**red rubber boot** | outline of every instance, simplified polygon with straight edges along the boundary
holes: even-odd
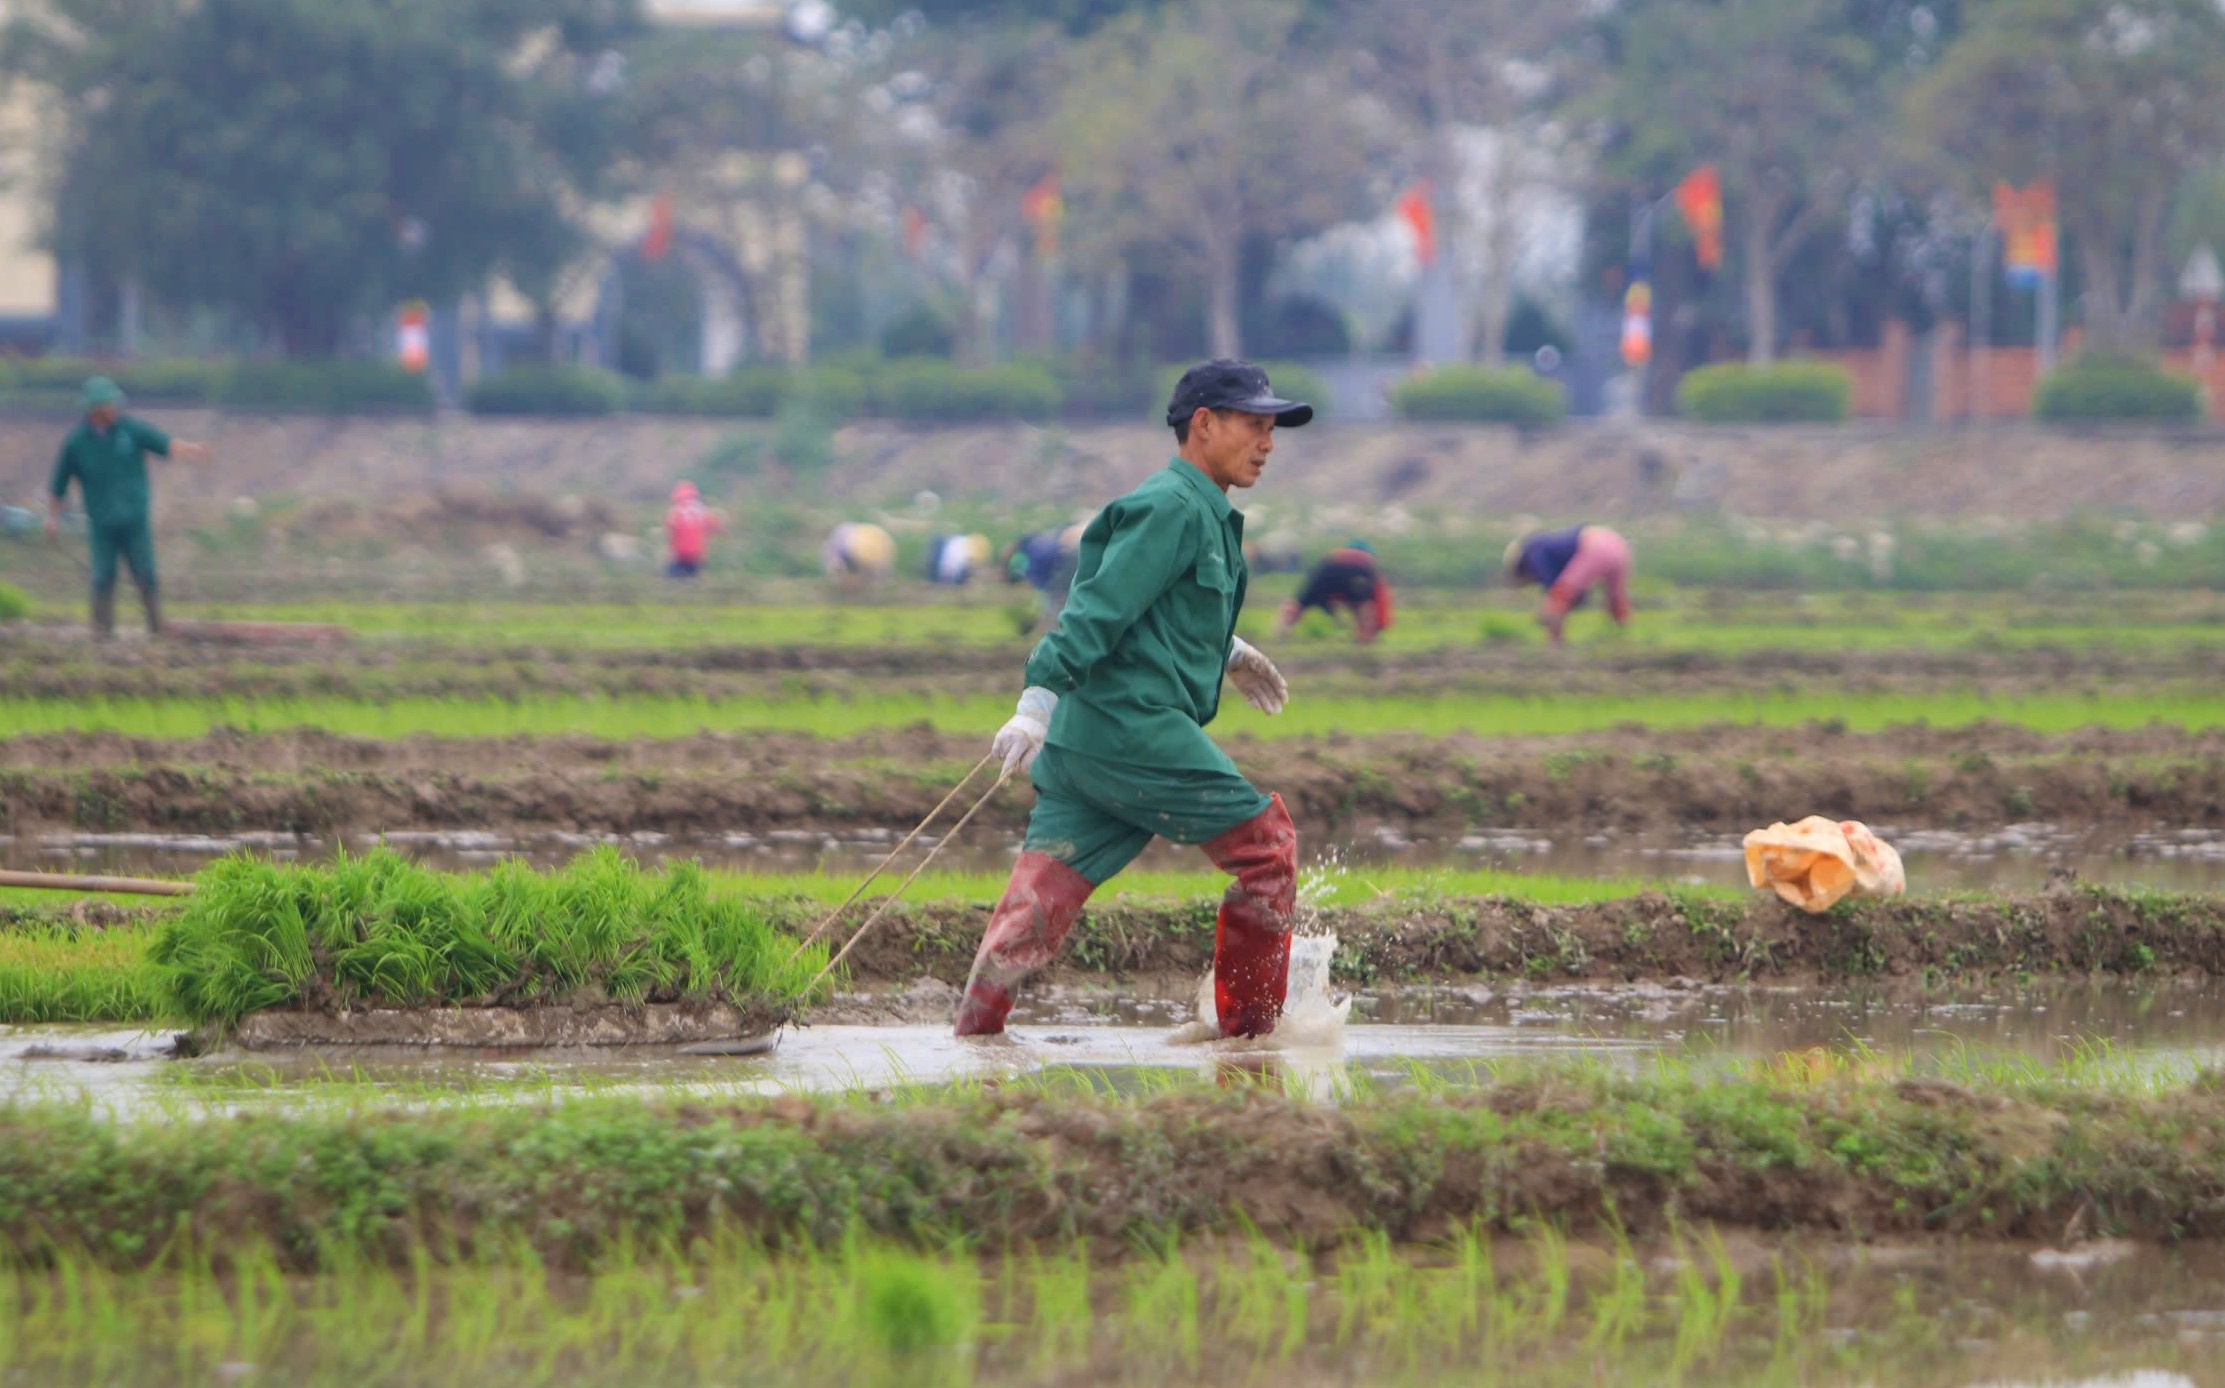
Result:
[[[1084,876],[1046,854],[1023,851],[985,932],[953,1028],[958,1037],[1002,1033],[1017,990],[1027,977],[1052,962],[1094,888]]]
[[[1218,918],[1214,970],[1216,1010],[1223,1037],[1257,1037],[1271,1033],[1285,1003],[1292,927],[1294,923],[1297,835],[1284,803],[1277,794],[1268,810],[1202,846],[1210,861],[1236,878],[1224,895]]]

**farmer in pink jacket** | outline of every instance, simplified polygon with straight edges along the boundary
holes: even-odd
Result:
[[[684,480],[676,484],[665,520],[669,551],[668,577],[688,580],[699,573],[706,559],[708,539],[723,528],[716,515],[703,504],[695,484]]]
[[[1535,584],[1547,590],[1537,617],[1555,645],[1562,644],[1566,615],[1582,604],[1592,587],[1604,587],[1610,616],[1620,627],[1628,624],[1631,613],[1628,586],[1633,563],[1631,545],[1620,534],[1604,526],[1582,525],[1524,536],[1508,545],[1505,556],[1507,577],[1513,585]]]

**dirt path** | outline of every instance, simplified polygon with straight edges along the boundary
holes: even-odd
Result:
[[[1999,422],[1983,430],[1926,430],[1871,426],[1707,428],[1666,421],[1578,425],[1543,431],[1445,425],[1337,425],[1333,418],[1280,445],[1262,502],[1308,502],[1353,508],[1455,509],[1479,515],[1568,514],[1611,520],[1675,510],[1763,511],[1777,519],[1848,523],[1897,517],[1910,509],[1912,479],[1921,479],[1920,509],[1932,517],[2055,519],[2094,513],[2207,518],[2225,510],[2225,441],[2214,429],[2078,432]],[[236,495],[403,500],[443,492],[523,492],[649,504],[747,422],[624,416],[592,421],[482,419],[459,415],[430,420],[320,419],[233,415],[149,407],[154,421],[215,445],[215,459],[193,484],[162,493],[162,515],[176,524],[216,520]],[[947,497],[1075,505],[1123,491],[1166,462],[1167,433],[1142,421],[1041,428],[1023,425],[917,428],[866,422],[837,431],[836,495],[845,500],[908,499],[923,488]],[[23,416],[0,428],[0,491],[22,495],[41,483],[68,418]]]
[[[2225,731],[2190,735],[2172,729],[2090,730],[2055,738],[1997,725],[1961,730],[1907,729],[1871,735],[1800,729],[1623,730],[1576,738],[1340,738],[1227,744],[1246,773],[1283,793],[1307,834],[1328,836],[1362,823],[1440,835],[1476,828],[1546,828],[1555,838],[1605,832],[1732,832],[1811,812],[1915,828],[1971,830],[2027,822],[2128,831],[2225,825]],[[920,820],[978,753],[977,741],[913,727],[831,742],[795,735],[693,737],[661,740],[349,738],[309,731],[218,735],[174,742],[107,735],[49,735],[0,740],[0,828],[197,833],[370,831],[408,829],[696,834],[907,826]],[[982,812],[982,826],[1012,831],[1023,825],[1032,793],[1015,785]]]

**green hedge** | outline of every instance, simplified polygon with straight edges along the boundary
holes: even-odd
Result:
[[[220,408],[247,411],[311,412],[328,414],[385,413],[426,414],[437,405],[429,376],[408,372],[393,364],[369,362],[316,362],[312,363],[242,363],[219,376],[210,402]]]
[[[2049,375],[2038,385],[2032,412],[2037,419],[2053,421],[2109,420],[2194,420],[2203,413],[2199,388],[2193,379],[2163,369],[2153,362],[2137,358],[2087,357]]]
[[[790,387],[789,372],[777,368],[745,367],[723,377],[669,376],[643,384],[635,393],[632,407],[643,412],[746,418],[771,418]]]
[[[1269,376],[1271,390],[1280,397],[1314,405],[1317,417],[1325,417],[1331,412],[1333,400],[1322,378],[1310,369],[1291,362],[1255,362]],[[1177,383],[1188,365],[1162,367],[1157,374],[1148,407],[1148,414],[1153,423],[1163,425],[1165,411]]]
[[[1684,376],[1677,393],[1679,411],[1688,418],[1709,423],[1834,422],[1845,421],[1851,410],[1852,379],[1844,369],[1822,362],[1793,361],[1758,367],[1735,362],[1700,367]]]
[[[207,403],[230,364],[222,360],[176,359],[106,363],[89,359],[61,357],[42,357],[0,363],[0,390],[39,394],[65,394],[73,404],[87,377],[104,374],[115,380],[133,400],[150,402]]]
[[[1525,368],[1490,368],[1478,366],[1448,366],[1402,381],[1393,392],[1393,406],[1399,417],[1410,420],[1507,423],[1526,427],[1548,425],[1563,419],[1567,405],[1559,386]]]
[[[73,408],[86,377],[105,374],[116,380],[134,404],[202,405],[244,411],[297,411],[336,414],[430,412],[436,404],[429,378],[388,363],[339,361],[239,363],[218,359],[176,359],[112,363],[64,357],[44,357],[0,364],[0,395],[21,402]]]
[[[1059,414],[1063,399],[1057,380],[1043,366],[1027,363],[971,369],[930,358],[912,358],[886,363],[866,385],[874,410],[895,419],[922,422],[964,422],[1008,419],[1047,420]]]
[[[466,407],[477,414],[586,417],[608,415],[627,408],[632,390],[623,375],[589,367],[536,365],[522,365],[473,381],[466,391]]]

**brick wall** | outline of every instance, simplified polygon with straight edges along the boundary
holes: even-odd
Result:
[[[1961,324],[1941,323],[1930,340],[1931,419],[1945,423],[1969,418],[2012,419],[2028,417],[2040,373],[2036,348],[1999,346],[1973,353],[1965,349]],[[1852,378],[1852,411],[1857,418],[1902,421],[1910,419],[1909,368],[1914,336],[1904,323],[1887,323],[1879,348],[1800,352],[1801,357],[1840,365]],[[2191,348],[2174,348],[2161,353],[2165,368],[2198,378],[2213,417],[2225,398],[2225,351],[2213,350],[2199,370]],[[2067,361],[2077,353],[2080,335],[2075,328],[2066,333],[2058,359]]]

